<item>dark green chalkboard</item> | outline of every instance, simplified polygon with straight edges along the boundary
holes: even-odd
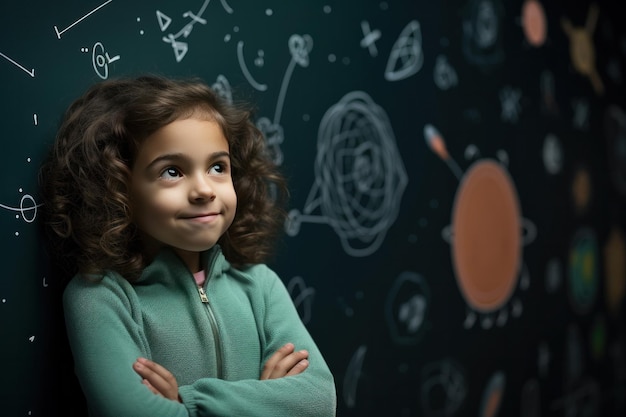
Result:
[[[290,179],[291,215],[272,265],[288,286],[297,308],[336,376],[339,416],[511,416],[568,415],[571,410],[589,410],[584,415],[623,415],[625,409],[626,335],[624,330],[626,149],[624,29],[612,2],[577,3],[536,0],[375,1],[365,0],[258,1],[222,0],[139,1],[69,0],[61,2],[14,2],[0,6],[0,77],[2,85],[2,157],[5,173],[0,199],[0,248],[5,266],[0,281],[0,414],[8,416],[63,416],[83,406],[71,376],[71,357],[53,352],[64,344],[59,304],[60,281],[50,269],[38,227],[37,171],[66,106],[90,85],[103,79],[145,73],[200,77],[233,99],[253,102],[257,105],[256,122],[265,132],[275,158]],[[514,234],[501,234],[496,218],[503,211],[489,201],[466,224],[485,221],[466,246],[487,257],[477,275],[465,275],[460,259],[462,193],[488,162],[493,162],[501,185],[517,201]],[[496,236],[517,242],[511,286],[491,304],[474,298],[462,278],[497,287],[505,278],[489,273],[491,265],[507,265]],[[576,60],[577,53],[591,57],[584,72]],[[574,44],[574,36],[582,34],[589,44]],[[498,198],[497,184],[485,188]],[[479,250],[492,243],[495,251]]]

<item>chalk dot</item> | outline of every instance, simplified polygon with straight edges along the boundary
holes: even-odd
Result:
[[[144,34],[144,30],[140,30],[139,34],[140,32],[140,35],[142,35]]]
[[[329,54],[328,57],[329,62],[333,63],[336,62],[336,58],[337,59],[335,55],[333,54]]]
[[[231,38],[231,35],[230,34],[226,34],[224,37],[224,42],[229,42]]]
[[[324,13],[329,14],[330,14],[332,10],[331,6],[327,5],[326,4],[323,8]]]
[[[265,13],[266,13],[267,16],[272,16],[273,14],[273,10],[271,9],[266,9]]]
[[[18,190],[20,193],[24,191],[23,190],[22,188],[18,188],[20,189]]]
[[[7,300],[3,298],[2,301],[2,303],[6,303]]]
[[[19,232],[15,232],[15,236],[18,237],[19,236]]]
[[[31,163],[29,162],[31,162],[31,158],[29,156],[27,159],[27,162]]]
[[[28,338],[30,342],[34,342],[35,338],[34,334],[33,336],[31,336]]]
[[[19,214],[14,217],[17,219],[19,219],[20,218]]]
[[[141,20],[140,16],[139,18],[138,16],[136,20],[138,21],[136,22],[138,22],[142,21]]]
[[[234,32],[237,33],[239,32],[239,27],[237,26],[236,25],[233,29]]]

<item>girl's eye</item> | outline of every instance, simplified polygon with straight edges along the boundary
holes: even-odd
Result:
[[[225,164],[223,163],[217,163],[213,165],[210,170],[211,173],[222,174],[226,172],[227,168]]]
[[[160,178],[169,179],[174,179],[178,178],[182,175],[181,174],[179,170],[173,167],[169,167],[162,171],[161,175],[160,173]]]

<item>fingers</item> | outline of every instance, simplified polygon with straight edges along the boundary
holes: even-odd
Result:
[[[272,355],[264,365],[260,378],[261,380],[278,378],[286,376],[296,375],[304,371],[308,366],[308,352],[304,350],[295,351],[295,346],[291,343],[287,343]]]
[[[148,387],[153,393],[166,397],[166,398],[178,401],[178,386],[174,375],[165,368],[157,363],[144,358],[140,358],[133,364],[133,368],[143,379],[142,383]]]

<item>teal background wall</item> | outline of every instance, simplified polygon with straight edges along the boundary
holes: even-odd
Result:
[[[71,377],[71,359],[53,352],[64,343],[59,308],[60,283],[49,267],[38,227],[37,171],[66,106],[92,83],[108,78],[151,72],[175,76],[200,76],[226,96],[258,104],[257,124],[265,131],[274,156],[291,181],[291,218],[272,265],[288,286],[302,318],[323,351],[336,378],[340,416],[623,416],[626,409],[626,345],[624,299],[626,284],[626,134],[625,95],[626,36],[617,3],[533,0],[361,1],[357,0],[263,1],[215,0],[140,1],[94,0],[36,1],[0,5],[1,158],[5,170],[0,196],[0,256],[4,266],[0,281],[0,414],[8,416],[66,416],[81,409],[81,401]]]

